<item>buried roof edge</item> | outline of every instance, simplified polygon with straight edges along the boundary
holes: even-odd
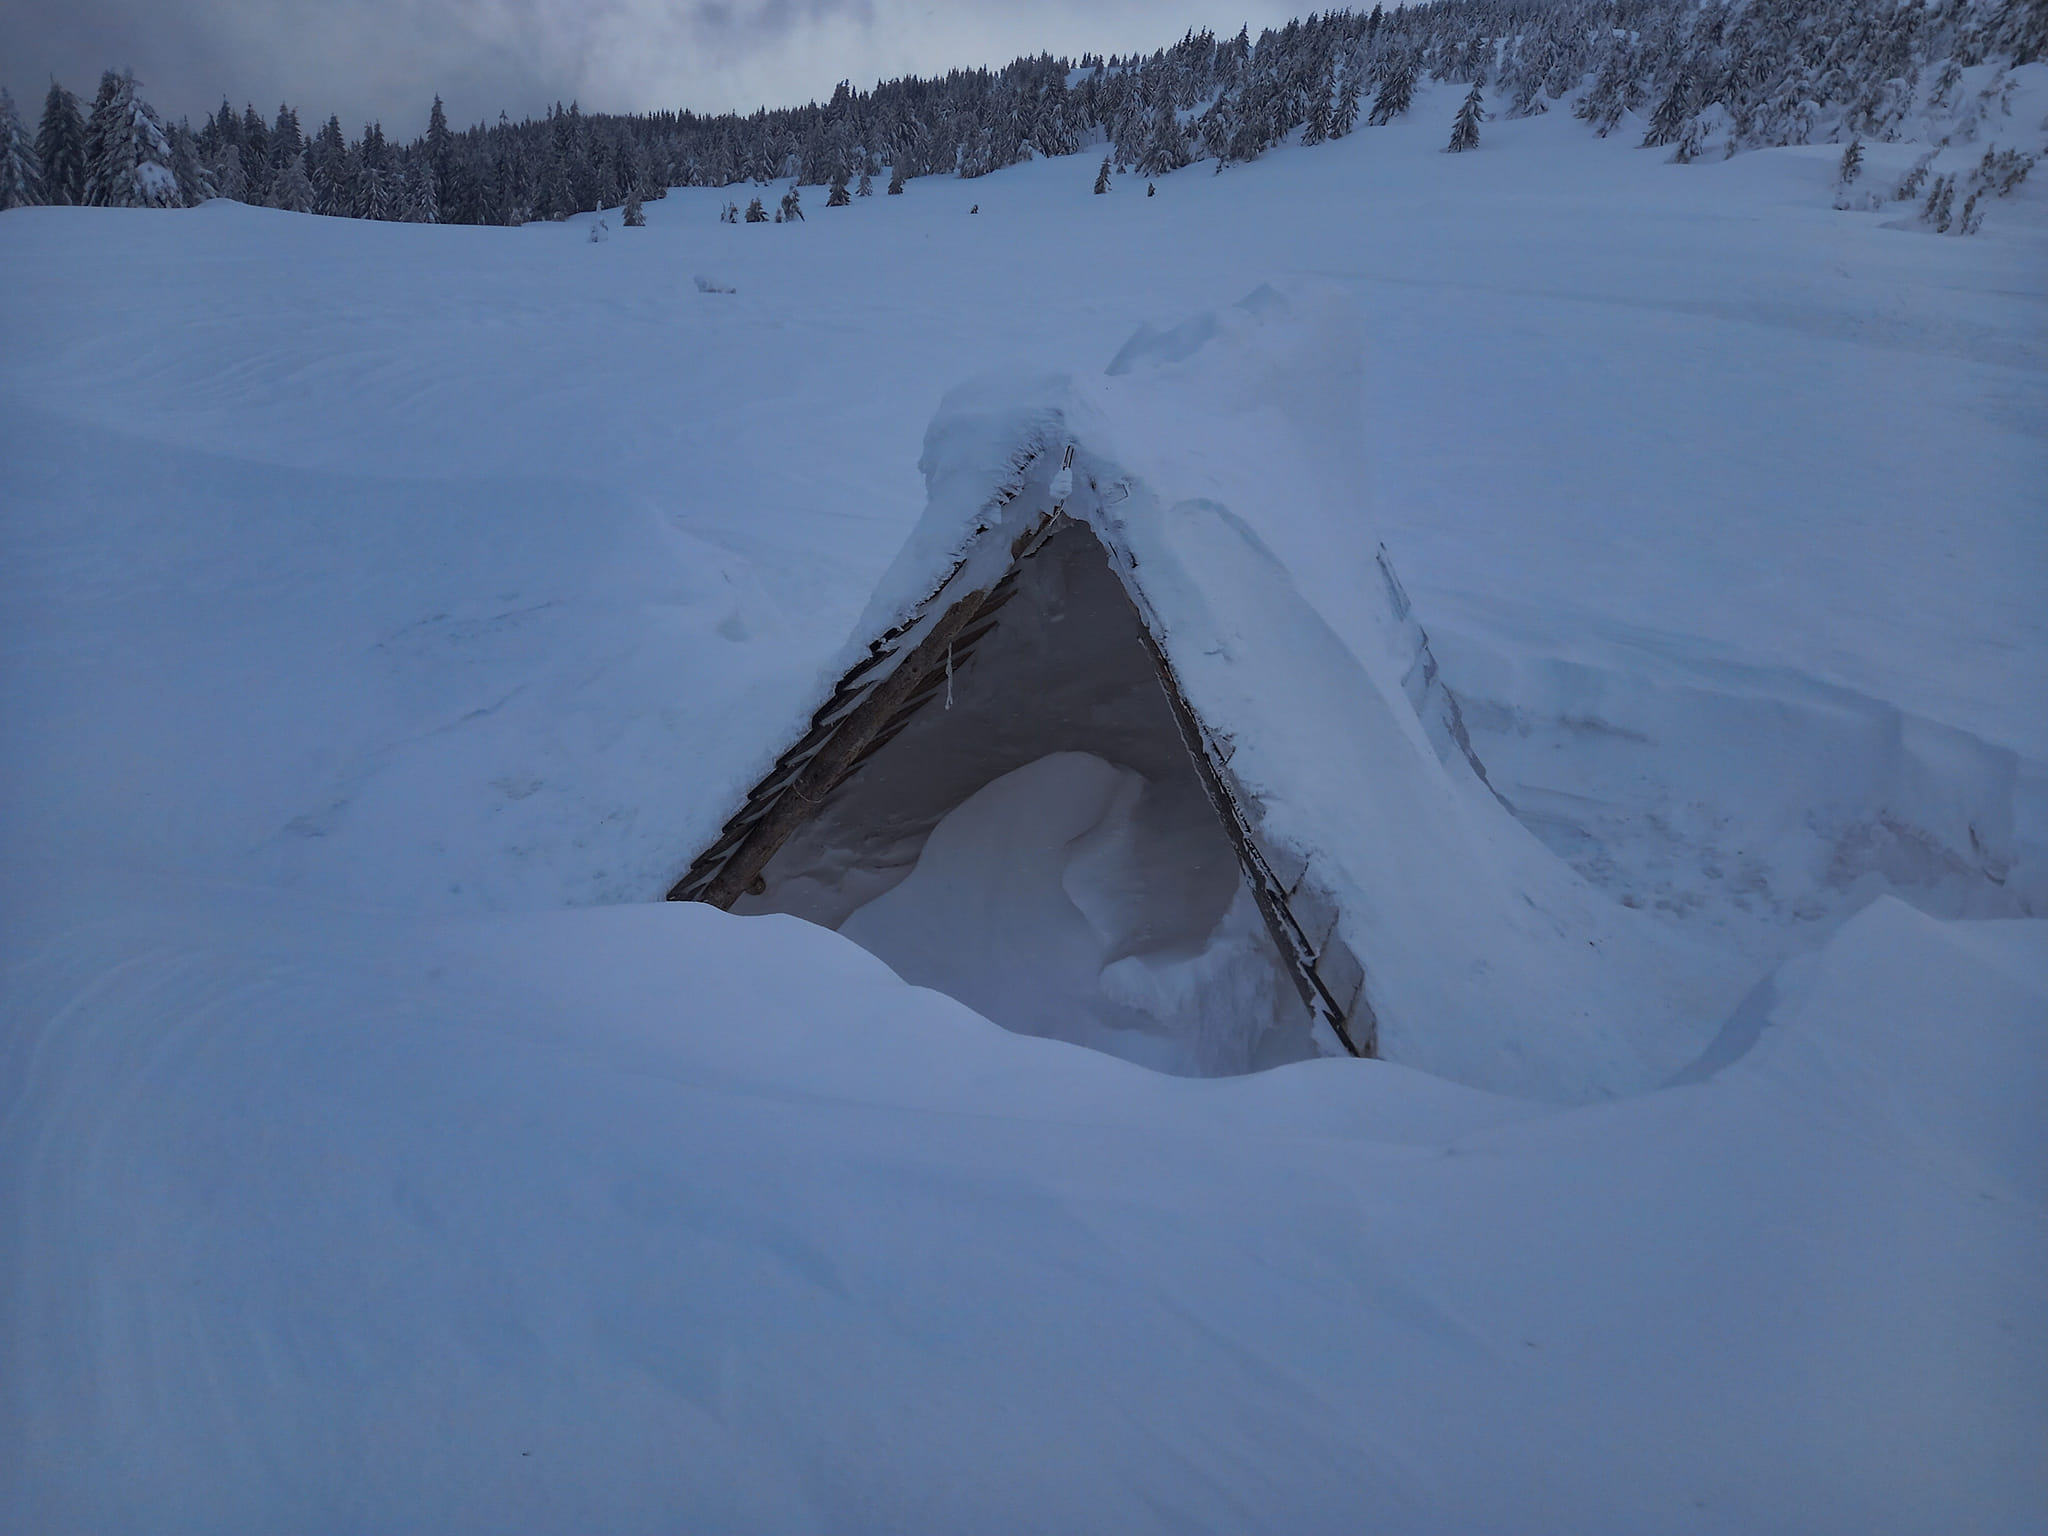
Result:
[[[1233,746],[1228,736],[1213,730],[1187,700],[1134,576],[1135,558],[1108,540],[1095,520],[1067,515],[1070,499],[1100,508],[1103,488],[1068,443],[1049,478],[1042,469],[1051,456],[1041,445],[1011,456],[1016,475],[991,498],[966,548],[956,551],[945,579],[908,613],[873,638],[811,717],[809,729],[781,756],[667,897],[702,901],[725,908],[752,890],[778,849],[864,762],[902,730],[998,620],[1023,564],[1065,527],[1088,526],[1096,548],[1116,575],[1182,741],[1283,964],[1307,1011],[1312,1035],[1325,1054],[1377,1055],[1377,1026],[1363,965],[1338,931],[1339,899],[1316,880],[1311,857],[1274,842],[1261,831],[1257,802],[1236,780],[1229,767]],[[1128,488],[1114,481],[1111,496]]]
[[[951,392],[928,434],[921,464],[930,487],[927,511],[879,585],[841,657],[837,680],[784,751],[671,890],[668,897],[728,907],[751,889],[786,838],[934,695],[940,680],[996,622],[1020,564],[1069,521],[1086,525],[1127,598],[1184,745],[1323,1048],[1332,1054],[1377,1055],[1378,1025],[1361,958],[1339,929],[1345,900],[1325,879],[1313,839],[1278,836],[1265,823],[1263,794],[1243,783],[1230,765],[1237,745],[1228,719],[1214,719],[1188,697],[1174,658],[1229,642],[1191,622],[1184,599],[1164,612],[1149,583],[1174,568],[1159,500],[1147,483],[1094,445],[1112,437],[1105,418],[1064,376],[1034,380],[1021,407],[1015,390],[985,379]],[[1443,729],[1430,733],[1443,751],[1453,736],[1480,777],[1484,776],[1383,547],[1370,597],[1412,649],[1396,670],[1411,705],[1442,705]],[[1246,549],[1273,564],[1257,533],[1211,502],[1200,512],[1227,521]]]
[[[786,750],[670,895],[727,904],[739,894],[721,874],[746,844],[741,873],[784,831],[928,697],[949,646],[969,645],[1002,602],[1008,572],[1057,514],[1089,524],[1138,614],[1196,758],[1211,764],[1242,825],[1308,945],[1349,985],[1371,965],[1369,1018],[1387,1057],[1472,1086],[1568,1102],[1651,1087],[1692,1061],[1744,987],[1720,957],[1597,891],[1518,823],[1491,787],[1365,504],[1355,333],[1314,302],[1238,306],[1209,325],[1154,337],[1120,376],[980,380],[947,395],[925,438],[926,510],[877,588],[809,720],[792,721]],[[1258,895],[1255,860],[1239,855]]]

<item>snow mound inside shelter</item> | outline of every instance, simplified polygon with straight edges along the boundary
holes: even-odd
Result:
[[[737,913],[785,912],[840,931],[889,963],[904,979],[945,992],[1014,1031],[1081,1044],[1179,1076],[1219,1076],[1315,1055],[1305,1013],[1240,875],[1235,854],[1205,793],[1107,552],[1083,525],[1071,525],[1024,561],[994,627],[970,650],[936,697],[828,797],[764,867],[762,892],[735,901]]]
[[[1160,799],[1143,775],[1087,753],[1048,754],[989,783],[937,823],[908,878],[855,912],[838,930],[890,964],[906,980],[936,989],[1021,1032],[1068,1040],[1162,1069],[1209,1077],[1310,1054],[1304,1031],[1274,1028],[1285,988],[1248,893],[1228,877],[1228,852],[1215,828],[1186,818],[1165,827],[1144,813]],[[1215,909],[1214,882],[1174,878],[1204,866],[1225,876],[1221,916]]]
[[[1512,818],[1468,764],[1433,740],[1413,701],[1413,619],[1382,561],[1361,452],[1364,336],[1348,300],[1330,288],[1263,286],[1241,303],[1163,331],[1142,328],[1100,377],[983,378],[948,395],[925,438],[928,509],[867,610],[859,638],[907,620],[961,561],[999,577],[1014,538],[1062,497],[1068,515],[1089,524],[1204,725],[1231,743],[1230,772],[1256,802],[1265,837],[1295,852],[1339,910],[1338,931],[1364,964],[1383,1055],[1477,1087],[1571,1101],[1633,1091],[1662,1082],[1694,1060],[1755,977],[1599,894]],[[1053,482],[1068,444],[1075,446],[1073,490]]]

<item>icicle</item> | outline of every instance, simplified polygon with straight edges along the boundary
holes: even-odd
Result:
[[[953,706],[953,649],[949,641],[946,656],[946,691],[944,703],[944,708],[949,711]]]

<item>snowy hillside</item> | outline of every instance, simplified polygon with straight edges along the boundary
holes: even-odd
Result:
[[[1557,113],[1485,124],[1476,152],[1441,154],[1465,88],[1427,84],[1389,127],[1090,195],[1099,155],[1053,158],[765,225],[722,223],[723,189],[675,189],[630,230],[613,214],[508,230],[325,219],[216,201],[188,211],[30,207],[0,213],[0,1434],[0,1528],[41,1531],[2017,1531],[2048,1520],[2043,1067],[2048,1021],[2048,186],[2026,181],[1967,240],[1934,234],[1901,202],[1842,208],[1837,144],[1678,165]],[[1535,1082],[1455,1083],[1394,1062],[1319,1060],[1202,1081],[1000,1029],[820,927],[658,901],[831,685],[873,594],[926,505],[921,444],[946,391],[981,374],[1098,376],[1134,334],[1303,278],[1341,293],[1366,339],[1357,516],[1391,551],[1496,786],[1571,881],[1709,964],[1734,1007],[1668,1088],[1564,1110]],[[2048,64],[2014,70],[1999,137],[2041,151]],[[1929,145],[1870,143],[1860,186],[1901,182]]]

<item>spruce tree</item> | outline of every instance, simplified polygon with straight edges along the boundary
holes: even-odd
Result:
[[[1927,176],[1932,161],[1940,152],[1936,148],[1918,158],[1895,190],[1894,199],[1900,201],[1909,201],[1916,197]]]
[[[60,206],[83,203],[85,188],[85,124],[76,95],[53,81],[47,94],[35,146],[42,171],[42,194],[46,202]]]
[[[1488,116],[1483,109],[1481,88],[1474,83],[1455,118],[1453,131],[1446,152],[1458,153],[1477,147],[1479,140],[1479,123]]]
[[[757,196],[752,198],[745,212],[744,220],[749,223],[769,221],[769,216],[760,198]]]
[[[245,201],[260,204],[267,197],[271,173],[268,125],[252,106],[246,106],[242,122],[240,167],[245,188]]]
[[[209,199],[225,195],[215,181],[209,167],[201,160],[196,137],[187,123],[182,120],[167,131],[171,152],[171,168],[177,189],[178,205],[194,207]],[[235,181],[240,182],[240,161],[237,157],[231,161]]]
[[[392,221],[399,216],[403,191],[396,168],[391,162],[386,141],[379,123],[367,124],[357,149],[356,215],[377,221]]]
[[[348,146],[336,114],[320,127],[306,151],[307,173],[313,192],[312,212],[330,216],[350,216],[351,172]]]
[[[184,201],[172,165],[172,145],[158,115],[137,93],[138,83],[132,73],[105,72],[85,133],[86,168],[85,203],[97,207],[178,207]]]
[[[273,177],[282,174],[291,161],[300,160],[302,175],[305,141],[296,111],[281,103],[270,134],[269,145]]]
[[[1191,163],[1192,155],[1186,130],[1182,127],[1172,106],[1168,104],[1161,108],[1154,120],[1143,149],[1137,158],[1136,169],[1149,176],[1167,174]]]
[[[1922,220],[1932,225],[1938,233],[1946,233],[1950,227],[1954,186],[1952,176],[1944,175],[1936,178],[1922,209]]]
[[[1330,63],[1326,62],[1321,70],[1317,72],[1310,90],[1309,106],[1300,142],[1305,147],[1312,147],[1334,136],[1331,97],[1333,86]]]
[[[1957,225],[1957,233],[1963,235],[1975,234],[1981,225],[1982,215],[1976,209],[1982,189],[1970,191],[1960,214]]]
[[[864,169],[859,178],[855,193],[857,197],[867,198],[873,196],[872,177],[870,173]]]
[[[1862,168],[1863,146],[1861,137],[1854,137],[1846,149],[1840,163],[1838,175],[1838,182],[1845,187],[1851,184],[1859,177]]]
[[[1659,147],[1677,143],[1683,135],[1685,126],[1694,114],[1695,85],[1691,66],[1687,64],[1681,66],[1675,79],[1656,109],[1642,142],[1642,147]]]
[[[794,183],[781,199],[778,215],[778,221],[785,222],[803,221],[804,217],[801,207],[799,188]]]
[[[1330,138],[1342,138],[1355,129],[1360,110],[1361,84],[1361,71],[1354,62],[1346,67],[1330,126]]]
[[[4,87],[0,87],[0,211],[43,202],[41,164],[12,98]]]
[[[399,216],[404,222],[427,224],[441,223],[439,182],[430,160],[416,157],[402,167],[403,199]]]
[[[441,98],[436,93],[431,106],[425,145],[429,162],[439,183],[445,184],[449,178],[452,149],[452,137]]]
[[[646,219],[640,196],[636,192],[628,194],[623,205],[621,217],[622,227],[631,228],[645,227]]]
[[[890,179],[886,191],[888,195],[901,195],[905,187],[905,177],[901,159],[892,162]]]
[[[1105,156],[1094,183],[1093,192],[1098,195],[1105,194],[1110,191],[1111,179],[1111,157]]]
[[[260,203],[262,197],[252,194],[245,177],[240,146],[222,143],[202,163],[202,169],[213,195],[241,202]]]
[[[852,199],[848,187],[847,173],[843,169],[836,173],[831,182],[826,207],[833,208],[850,206]]]
[[[1411,106],[1417,67],[1413,58],[1405,56],[1392,62],[1383,78],[1368,120],[1371,125],[1379,126],[1388,124],[1395,117],[1405,114]]]
[[[293,213],[309,214],[314,211],[316,196],[314,187],[307,174],[303,154],[294,154],[273,172],[268,202],[271,207]]]
[[[1687,120],[1680,134],[1679,140],[1670,157],[1672,164],[1691,164],[1702,152],[1703,130],[1701,118],[1697,114]]]

